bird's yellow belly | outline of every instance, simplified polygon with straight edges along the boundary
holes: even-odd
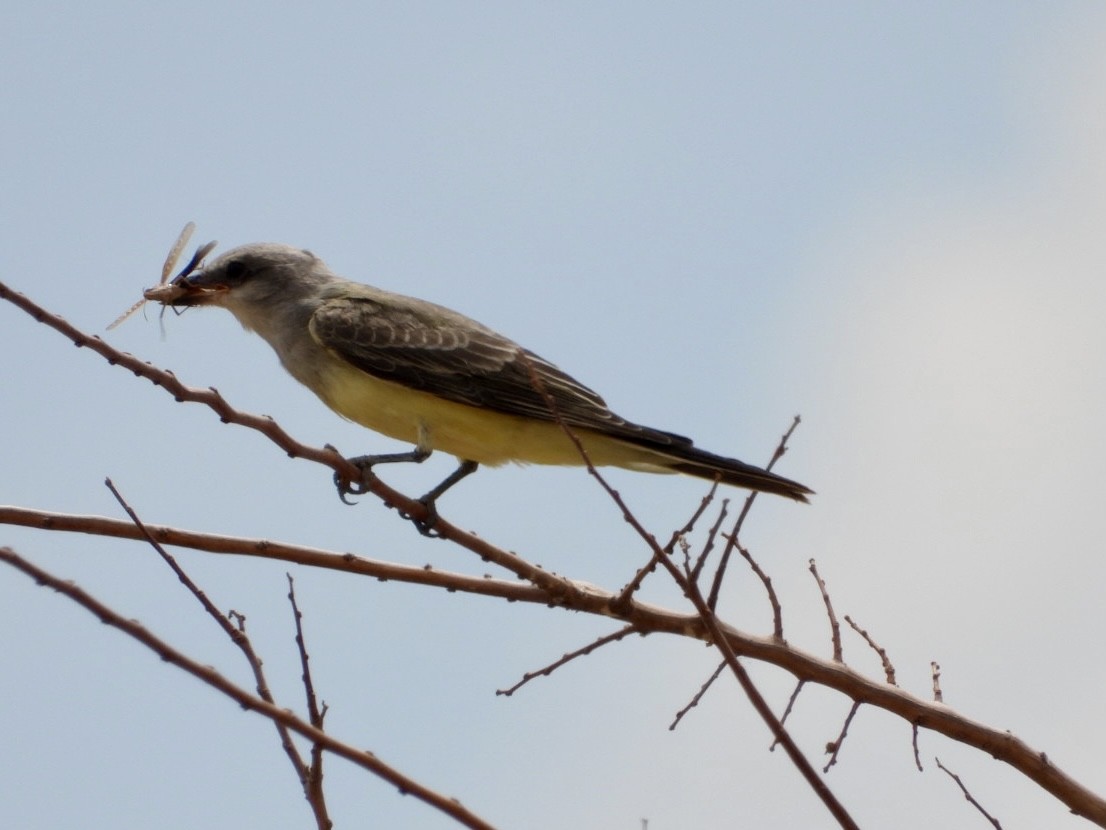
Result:
[[[446,452],[459,458],[494,467],[510,462],[556,465],[580,465],[584,463],[579,451],[557,423],[506,414],[453,402],[391,382],[378,379],[347,365],[338,364],[330,367],[316,392],[325,403],[341,415],[368,428],[400,441],[415,445],[422,439],[427,448]],[[577,434],[595,466],[611,465],[656,472],[671,472],[663,467],[662,457],[647,450],[588,430],[577,430]]]

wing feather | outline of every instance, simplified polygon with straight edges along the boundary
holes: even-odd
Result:
[[[664,447],[692,445],[688,438],[639,426],[613,414],[599,395],[546,360],[465,316],[432,304],[391,295],[381,297],[341,296],[326,300],[312,315],[309,327],[314,338],[334,354],[367,374],[459,403],[512,415],[551,421],[556,420],[544,396],[534,387],[532,371],[552,398],[562,419],[569,425],[612,434],[633,442]]]

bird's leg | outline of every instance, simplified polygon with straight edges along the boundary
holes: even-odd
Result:
[[[358,468],[361,473],[360,479],[355,481],[345,479],[337,473],[334,474],[334,479],[341,501],[352,506],[355,503],[346,498],[350,495],[362,495],[369,492],[369,481],[373,477],[372,468],[375,464],[406,462],[420,463],[431,455],[431,450],[417,447],[410,451],[394,453],[358,456],[347,459],[349,463]]]
[[[428,458],[432,452],[428,430],[420,424],[418,431],[418,442],[412,450],[405,452],[359,456],[348,459],[349,463],[357,467],[362,473],[358,481],[347,480],[335,472],[334,479],[341,501],[350,505],[355,503],[347,499],[347,495],[362,495],[368,492],[370,481],[373,476],[372,469],[375,464],[406,462],[420,463]]]
[[[423,504],[427,511],[427,517],[423,520],[412,519],[421,534],[427,536],[436,536],[432,529],[438,520],[436,504],[437,499],[449,489],[465,477],[476,471],[478,463],[471,460],[462,460],[457,468],[441,482],[417,500]]]
[[[372,468],[375,464],[405,462],[421,463],[432,454],[432,443],[429,429],[425,424],[419,423],[416,446],[411,451],[386,454],[368,455],[350,458],[348,462],[360,469],[361,475],[357,481],[347,480],[335,472],[334,480],[342,502],[353,505],[346,495],[362,495],[368,492],[373,477]],[[436,500],[455,484],[478,469],[478,462],[470,460],[462,460],[457,468],[441,482],[417,500],[426,507],[426,519],[416,519],[401,512],[402,517],[411,519],[422,535],[434,536],[432,529],[438,520]]]

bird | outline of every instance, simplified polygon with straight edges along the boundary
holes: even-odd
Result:
[[[548,361],[488,327],[444,306],[342,278],[311,251],[279,243],[256,243],[234,248],[207,263],[202,260],[215,244],[208,243],[173,281],[145,292],[144,297],[174,308],[214,306],[228,310],[247,330],[255,332],[271,345],[284,368],[340,416],[414,447],[410,452],[361,456],[350,460],[366,475],[374,464],[399,461],[421,462],[435,450],[451,454],[461,462],[454,473],[420,499],[431,511],[439,495],[481,466],[497,467],[506,463],[609,466],[654,473],[682,473],[715,482],[807,502],[811,488],[750,464],[698,448],[688,437],[634,423],[614,413],[600,395]],[[336,476],[340,495],[363,492],[363,482],[343,482]]]

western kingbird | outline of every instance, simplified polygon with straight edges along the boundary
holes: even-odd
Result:
[[[203,266],[201,252],[173,282],[145,292],[147,298],[174,307],[212,305],[228,309],[247,330],[255,331],[272,346],[286,370],[338,414],[371,429],[415,446],[414,452],[354,459],[365,468],[382,460],[422,460],[435,449],[452,454],[462,462],[456,473],[423,498],[429,503],[479,464],[497,466],[509,462],[578,466],[586,463],[563,426],[576,436],[592,464],[663,473],[681,473],[803,501],[813,492],[803,485],[746,463],[700,450],[686,437],[632,423],[613,413],[600,396],[552,364],[479,323],[445,307],[340,278],[311,252],[280,244],[261,243],[235,248]]]

